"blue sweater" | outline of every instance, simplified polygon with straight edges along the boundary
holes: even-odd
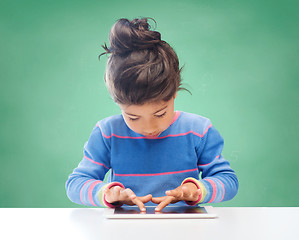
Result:
[[[238,180],[228,161],[222,155],[223,139],[219,133],[212,125],[209,119],[195,114],[180,112],[176,113],[177,118],[167,129],[154,139],[148,138],[129,129],[121,115],[113,116],[103,119],[97,123],[84,147],[84,157],[77,167],[69,177],[66,183],[67,195],[73,202],[90,206],[107,206],[102,198],[102,190],[111,182],[118,182],[131,189],[138,197],[150,194],[154,197],[165,196],[165,191],[175,189],[187,178],[193,178],[198,180],[199,185],[205,193],[200,203],[220,202],[232,199],[238,191]],[[103,182],[105,175],[109,171],[108,182]],[[184,205],[187,203],[180,201],[177,205]],[[145,205],[154,205],[151,202]]]

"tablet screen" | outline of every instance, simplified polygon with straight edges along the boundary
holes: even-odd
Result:
[[[185,206],[182,206],[178,207],[166,207],[159,212],[155,212],[155,207],[147,207],[146,210],[146,214],[206,214],[207,212],[205,208],[203,207],[195,207]],[[134,207],[130,207],[129,206],[125,207],[116,208],[113,214],[140,214],[140,212],[139,208],[135,206]]]
[[[156,219],[161,218],[167,219],[174,218],[187,218],[185,219],[192,218],[194,219],[199,218],[216,218],[217,214],[214,211],[212,206],[201,206],[203,207],[195,206],[168,206],[161,210],[161,212],[155,212],[155,206],[146,206],[146,212],[141,212],[137,206],[124,206],[119,208],[109,208],[105,209],[105,218],[125,219],[146,218]]]

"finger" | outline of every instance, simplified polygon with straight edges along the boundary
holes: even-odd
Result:
[[[196,191],[192,192],[190,196],[189,197],[190,200],[186,200],[189,201],[197,201],[201,193],[201,189],[197,189]]]
[[[197,201],[201,193],[201,191],[202,190],[198,189],[197,190],[189,194],[184,195],[184,200],[187,201]]]
[[[198,196],[199,195],[202,193],[201,189],[198,189],[197,192]]]
[[[136,198],[136,197],[135,193],[129,188],[124,189],[120,190],[120,194],[122,199],[125,201],[133,201],[131,200]]]
[[[156,204],[158,204],[162,202],[166,197],[165,196],[163,197],[156,197],[151,199],[152,202]]]
[[[152,199],[152,195],[150,194],[142,197],[138,197],[140,198],[138,199],[144,203],[147,203],[148,202]]]
[[[140,211],[144,212],[145,211],[146,211],[145,207],[143,203],[135,194],[131,189],[128,188],[124,190],[123,189],[122,194],[124,198],[124,202],[129,205],[135,204],[136,205],[139,207]]]
[[[137,197],[133,199],[132,198],[132,202],[139,207],[139,208],[141,212],[145,212],[146,210],[146,209],[142,201]]]
[[[165,207],[171,203],[174,199],[174,197],[172,196],[168,196],[164,198],[166,199],[160,203],[155,209],[155,211],[160,211]]]
[[[175,190],[170,190],[165,192],[167,196],[172,196],[178,199],[181,199],[183,197],[183,193],[182,191],[178,189],[173,189]]]
[[[129,189],[127,189],[124,191],[128,198],[127,200],[131,201],[134,204],[138,206],[141,212],[147,211],[146,210],[146,209],[143,203],[135,194],[132,190],[128,188]]]
[[[195,200],[194,201],[198,200],[198,199],[202,192],[201,189],[198,189],[194,195],[195,195]]]

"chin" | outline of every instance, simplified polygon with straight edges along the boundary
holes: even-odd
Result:
[[[145,134],[141,134],[147,137],[152,138],[158,137],[161,133],[162,132],[157,132],[159,133],[149,135]]]

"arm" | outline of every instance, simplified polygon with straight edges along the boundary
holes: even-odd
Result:
[[[135,204],[139,207],[141,211],[145,211],[144,203],[150,201],[152,196],[148,195],[143,197],[137,197],[130,188],[125,189],[124,185],[118,182],[114,182],[107,184],[103,182],[105,175],[111,167],[110,164],[110,147],[103,137],[100,127],[97,125],[93,130],[88,141],[84,147],[84,156],[78,167],[73,172],[69,177],[66,183],[66,189],[69,199],[75,203],[89,206],[112,207],[120,206],[123,204],[133,205]]]
[[[110,168],[110,152],[109,147],[107,143],[103,137],[100,129],[98,125],[94,127],[94,128],[87,143],[85,144],[84,149],[84,156],[82,160],[77,167],[69,177],[66,183],[66,189],[68,198],[75,203],[90,206],[110,206],[112,205],[106,202],[104,197],[103,190],[107,188],[111,188],[115,186],[123,187],[123,185],[119,183],[113,183],[107,184],[103,183],[103,179]]]
[[[237,177],[235,173],[230,166],[229,162],[221,155],[224,143],[222,136],[219,133],[212,125],[206,133],[202,138],[199,145],[197,146],[196,151],[199,158],[198,161],[198,168],[200,172],[202,172],[201,180],[190,179],[196,183],[203,193],[201,197],[198,201],[200,203],[208,203],[226,201],[231,199],[237,194],[238,188],[238,181]]]
[[[206,203],[226,201],[232,199],[236,194],[238,190],[238,180],[234,172],[231,168],[229,163],[221,154],[223,147],[223,139],[217,130],[211,125],[209,125],[202,135],[198,134],[195,135],[195,142],[200,142],[196,148],[196,152],[198,157],[198,166],[199,172],[202,172],[202,179],[200,180],[190,177],[183,180],[182,184],[174,190],[165,192],[167,196],[153,198],[152,201],[158,205],[155,211],[159,211],[169,204],[184,200],[188,205],[195,205],[199,203]]]

